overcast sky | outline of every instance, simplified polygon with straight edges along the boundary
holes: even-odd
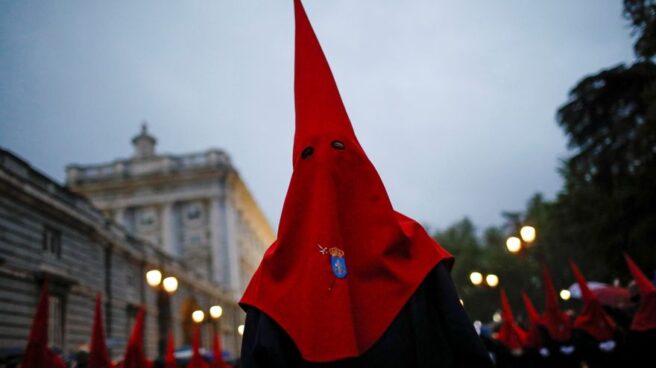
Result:
[[[305,5],[332,68],[358,137],[383,179],[395,208],[423,223],[442,228],[467,215],[480,227],[501,223],[500,211],[521,209],[532,194],[539,191],[552,199],[563,184],[556,170],[560,159],[567,155],[566,141],[554,118],[556,108],[566,100],[569,89],[584,75],[633,59],[629,31],[621,13],[621,0],[477,1],[394,0],[305,0]],[[291,0],[140,1],[19,1],[0,1],[0,146],[8,148],[57,180],[64,180],[64,165],[106,162],[132,154],[130,142],[144,118],[159,141],[158,152],[189,153],[213,147],[226,149],[271,223],[276,226],[291,172],[293,125],[293,9]]]

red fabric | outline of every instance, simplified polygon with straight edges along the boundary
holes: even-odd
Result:
[[[636,331],[646,331],[656,329],[656,287],[642,272],[629,256],[625,254],[625,257],[630,270],[638,286],[641,296],[640,306],[634,317],[630,329]]]
[[[542,324],[540,316],[528,295],[524,292],[522,292],[522,297],[528,317],[529,323],[529,328],[527,332],[527,336],[525,342],[525,346],[529,348],[539,348],[543,346],[543,344],[540,333],[540,327]]]
[[[625,309],[631,304],[629,291],[625,288],[613,286],[602,286],[604,287],[593,288],[592,291],[602,305],[612,307],[618,309]]]
[[[542,318],[542,322],[552,339],[558,342],[567,342],[571,337],[572,321],[565,313],[560,310],[558,299],[551,276],[545,264],[543,267],[543,276],[545,299],[545,306]]]
[[[105,340],[101,302],[101,297],[99,293],[96,299],[94,321],[92,332],[88,362],[88,368],[107,368],[112,366]]]
[[[52,355],[47,347],[48,341],[48,312],[49,307],[48,292],[48,286],[47,281],[44,281],[36,311],[34,315],[26,349],[25,350],[21,367],[26,368],[32,368],[53,367]]]
[[[172,331],[169,331],[167,342],[167,347],[165,355],[164,364],[165,368],[177,368],[175,356],[174,354],[175,352],[174,340]]]
[[[514,319],[511,307],[508,300],[507,295],[504,289],[501,289],[502,323],[496,338],[501,343],[511,350],[521,350],[525,345],[527,336],[525,331],[518,326]]]
[[[380,177],[357,140],[326,60],[301,4],[295,0],[296,32],[295,96],[296,100],[296,129],[294,145],[294,169],[281,216],[277,239],[266,252],[241,301],[243,305],[256,307],[273,319],[289,334],[306,361],[325,362],[361,355],[377,341],[425,277],[440,261],[452,258],[415,221],[394,211]],[[348,273],[345,278],[338,278],[331,268],[331,247],[342,252]],[[303,160],[301,152],[307,152],[311,146],[314,151]],[[343,149],[335,149],[334,140],[343,143]]]
[[[143,335],[145,311],[142,305],[139,309],[135,323],[132,331],[121,367],[126,368],[139,368],[150,367],[150,363],[146,358],[143,343]]]
[[[210,366],[203,359],[200,353],[200,327],[197,323],[194,326],[194,333],[192,343],[192,357],[187,366],[187,368],[207,368]]]
[[[584,304],[582,311],[576,319],[573,326],[586,332],[598,341],[604,341],[612,338],[616,329],[616,325],[612,318],[608,315],[594,293],[590,290],[584,277],[575,263],[570,260],[570,266],[581,291]]]
[[[22,368],[64,368],[65,364],[62,358],[53,352],[48,347],[48,335],[49,297],[47,280],[44,280],[37,307],[32,323],[30,334],[21,365]]]
[[[50,367],[57,368],[66,368],[66,364],[61,356],[60,356],[56,354],[50,350],[48,350],[48,354],[50,362]]]
[[[212,368],[225,368],[225,365],[222,358],[222,354],[221,339],[220,334],[216,331],[214,331],[213,342],[213,356],[214,358],[212,364]]]

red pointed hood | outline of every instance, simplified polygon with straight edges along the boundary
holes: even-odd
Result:
[[[438,262],[451,257],[415,221],[394,211],[380,177],[357,141],[328,64],[300,1],[295,0],[296,32],[295,94],[296,100],[296,131],[294,145],[294,169],[281,216],[277,239],[267,251],[242,299],[241,304],[258,308],[272,318],[289,334],[306,361],[323,362],[358,356],[371,347],[383,333],[428,273]]]
[[[146,358],[144,350],[143,341],[145,311],[143,306],[141,306],[138,311],[137,315],[126,350],[123,362],[121,367],[126,368],[138,368],[149,367],[150,365]]]
[[[549,270],[546,265],[543,265],[543,278],[545,298],[545,306],[542,318],[543,324],[552,339],[558,342],[563,342],[568,341],[571,337],[572,322],[565,312],[560,310],[558,299]]]
[[[47,281],[44,281],[36,311],[33,318],[31,329],[24,355],[21,367],[26,368],[39,368],[52,366],[51,355],[48,349],[48,312],[49,308],[48,291],[48,286]]]
[[[529,322],[529,328],[527,332],[526,346],[532,348],[538,348],[543,345],[542,340],[540,334],[540,327],[542,324],[540,316],[528,295],[524,292],[522,292],[522,297],[527,314]]]
[[[522,349],[525,345],[527,336],[525,331],[518,326],[514,319],[511,307],[504,289],[502,289],[501,292],[502,322],[500,329],[497,335],[497,340],[506,346],[509,350],[517,350]]]
[[[177,367],[174,352],[175,354],[175,347],[173,333],[172,331],[169,331],[167,341],[167,346],[165,354],[164,365],[165,368],[175,368]]]
[[[594,293],[590,290],[584,277],[575,263],[570,259],[570,267],[581,290],[584,306],[581,312],[574,322],[574,327],[586,332],[598,341],[604,341],[612,338],[616,329],[616,325],[612,318],[608,315]]]
[[[195,324],[193,329],[194,333],[192,341],[192,357],[187,366],[187,368],[207,368],[208,366],[207,362],[204,361],[200,353],[200,339],[201,339],[200,335],[201,333],[199,324]]]
[[[214,331],[213,346],[213,357],[212,368],[224,368],[225,366],[222,357],[222,347],[220,334],[216,331]]]
[[[640,269],[629,256],[625,254],[626,261],[638,287],[641,295],[640,306],[634,317],[631,327],[631,330],[638,331],[656,330],[656,287],[643,273]]]
[[[104,331],[101,301],[101,296],[99,293],[96,298],[94,319],[88,361],[88,368],[107,368],[111,367],[111,359],[110,359],[106,344]]]

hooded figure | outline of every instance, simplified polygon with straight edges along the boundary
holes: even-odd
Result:
[[[105,339],[102,313],[101,298],[99,293],[96,298],[94,320],[87,366],[89,368],[108,368],[112,367],[111,359],[110,359]]]
[[[213,360],[211,366],[213,368],[226,368],[222,358],[222,354],[221,339],[220,334],[216,331],[214,331],[213,342]]]
[[[640,304],[638,309],[634,316],[627,339],[627,356],[632,367],[648,367],[653,366],[656,356],[656,352],[653,347],[656,347],[656,286],[644,275],[640,269],[629,256],[625,254],[625,259],[638,287],[640,298]]]
[[[604,309],[597,297],[590,289],[583,275],[576,264],[570,260],[570,267],[580,289],[583,300],[583,308],[575,320],[574,325],[574,343],[583,358],[591,368],[600,367],[616,367],[621,366],[621,361],[618,354],[620,341],[617,331],[616,323]]]
[[[549,269],[545,264],[543,267],[543,282],[545,303],[541,321],[541,332],[542,341],[556,367],[580,367],[580,361],[571,337],[573,323],[569,316],[561,310],[557,295]]]
[[[145,311],[143,306],[141,306],[138,311],[137,315],[126,350],[123,361],[120,366],[122,368],[139,368],[150,367],[150,363],[146,358],[144,350],[143,341]]]
[[[207,368],[209,367],[208,363],[204,361],[200,353],[200,325],[195,323],[194,328],[194,333],[192,341],[192,356],[186,368]]]
[[[164,368],[176,368],[177,366],[175,356],[175,349],[173,333],[172,331],[169,331],[167,339],[167,346],[165,354],[164,363]]]
[[[309,366],[322,362],[339,362],[349,366],[374,367],[453,366],[487,366],[487,355],[473,327],[461,306],[448,272],[453,259],[423,229],[418,223],[394,210],[379,176],[357,140],[329,67],[300,1],[294,0],[296,24],[295,87],[296,129],[293,152],[293,172],[281,216],[277,239],[266,252],[241,301],[247,317],[241,355],[243,367],[286,367]]]
[[[521,352],[526,343],[527,333],[515,322],[511,307],[505,290],[501,288],[502,323],[497,336],[497,340],[499,341],[511,351],[516,351]]]
[[[36,312],[33,319],[30,333],[20,368],[64,368],[65,364],[62,359],[48,348],[48,326],[49,298],[47,279],[43,284]]]
[[[541,336],[540,335],[540,328],[542,325],[541,319],[537,311],[530,298],[526,292],[522,292],[522,298],[527,314],[529,325],[525,342],[525,348],[530,349],[536,350],[542,348],[543,345]]]
[[[502,314],[502,322],[495,339],[501,344],[500,348],[495,349],[496,360],[498,367],[524,367],[527,363],[525,358],[523,349],[526,342],[527,334],[515,321],[509,301],[505,290],[501,289],[500,295]]]

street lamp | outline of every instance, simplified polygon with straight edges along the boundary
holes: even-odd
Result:
[[[178,288],[178,282],[177,278],[170,276],[163,278],[163,275],[161,271],[157,269],[150,269],[145,275],[147,284],[157,291],[157,318],[159,338],[158,343],[158,350],[161,355],[165,351],[166,341],[166,336],[169,330],[172,318],[171,317],[171,306],[170,297]]]
[[[507,249],[512,253],[516,253],[520,251],[521,249],[521,241],[518,237],[512,236],[507,239],[506,244]]]
[[[472,284],[476,285],[476,286],[481,284],[483,280],[483,275],[479,272],[472,272],[470,275],[470,280],[472,283]]]
[[[210,307],[209,312],[211,317],[216,320],[220,318],[222,316],[223,312],[223,311],[222,307],[218,305],[213,305],[215,306]]]
[[[243,336],[244,332],[244,328],[245,328],[243,324],[242,324],[238,326],[237,331],[239,335]]]
[[[526,225],[519,230],[520,237],[514,236],[509,237],[506,241],[506,246],[509,251],[514,254],[520,252],[523,247],[530,247],[531,243],[535,241],[536,237],[536,231],[535,227]]]
[[[499,283],[499,279],[497,275],[493,274],[488,274],[485,279],[488,286],[492,287],[496,287]]]
[[[163,289],[167,292],[171,294],[175,292],[177,290],[178,286],[178,279],[172,276],[170,276],[165,278],[164,279],[162,283]]]
[[[149,270],[146,274],[146,278],[147,282],[151,287],[155,287],[159,286],[162,280],[162,274],[159,270],[155,269],[151,269],[153,270]]]
[[[523,241],[530,244],[531,243],[535,240],[536,236],[536,229],[532,226],[523,226],[520,230],[520,235]]]
[[[196,323],[202,323],[205,317],[204,312],[201,310],[197,310],[192,313],[192,320]]]
[[[566,301],[570,299],[571,298],[571,294],[569,290],[565,289],[564,289],[560,291],[560,296],[562,300]]]

